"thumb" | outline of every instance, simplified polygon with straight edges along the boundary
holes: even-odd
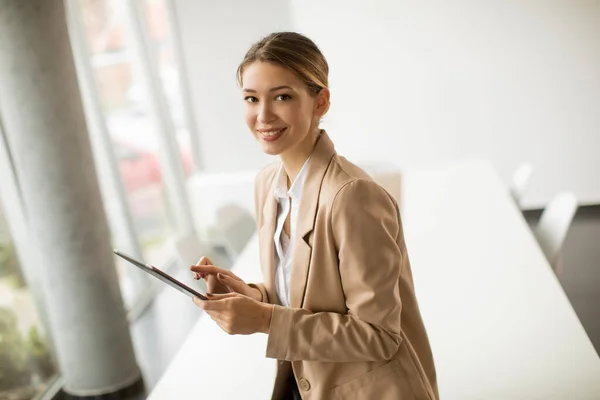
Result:
[[[206,293],[206,294],[210,301],[211,300],[219,300],[228,298],[235,297],[239,296],[239,294],[234,292],[229,292],[231,293],[222,294],[218,294]]]

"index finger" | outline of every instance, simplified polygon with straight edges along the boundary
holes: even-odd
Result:
[[[204,256],[202,256],[198,262],[194,265],[212,265],[213,263],[208,257]]]
[[[216,274],[220,273],[224,275],[230,275],[230,272],[228,271],[213,265],[195,265],[190,267],[190,271],[201,273],[212,274],[216,275]]]

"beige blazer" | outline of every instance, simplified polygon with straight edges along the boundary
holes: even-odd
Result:
[[[290,288],[290,308],[283,307],[276,293],[274,280],[275,256],[273,239],[277,215],[277,203],[272,192],[278,165],[270,165],[259,173],[256,180],[256,200],[261,262],[264,283],[255,285],[262,293],[262,301],[274,304],[266,356],[280,360],[272,398],[279,400],[292,367],[303,399],[364,399],[383,400],[438,399],[436,376],[431,349],[418,307],[397,204],[393,198],[363,171],[336,153],[333,144],[326,133],[322,133],[310,159],[299,212],[293,257]]]

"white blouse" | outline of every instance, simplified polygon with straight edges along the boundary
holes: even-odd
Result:
[[[289,190],[287,188],[287,181],[288,177],[281,163],[279,167],[276,178],[276,183],[273,194],[278,203],[278,211],[274,241],[276,258],[275,281],[276,292],[282,304],[288,308],[290,304],[289,297],[290,280],[292,264],[293,250],[299,210],[306,173],[309,158],[304,164]],[[284,231],[284,224],[290,211],[290,237],[288,237]]]

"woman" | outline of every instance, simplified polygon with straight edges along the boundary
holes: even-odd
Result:
[[[280,360],[273,399],[438,399],[437,386],[432,355],[417,303],[397,205],[393,198],[363,171],[336,153],[332,142],[318,124],[329,108],[328,65],[318,47],[309,39],[297,33],[283,32],[269,35],[251,47],[238,69],[238,78],[243,94],[246,124],[266,154],[279,156],[281,161],[262,170],[257,176],[255,189],[262,269],[264,284],[247,284],[230,271],[220,269],[205,257],[191,269],[196,279],[205,279],[211,295],[207,301],[195,299],[195,303],[204,310],[229,334],[249,334],[260,332],[268,334],[267,356]]]

